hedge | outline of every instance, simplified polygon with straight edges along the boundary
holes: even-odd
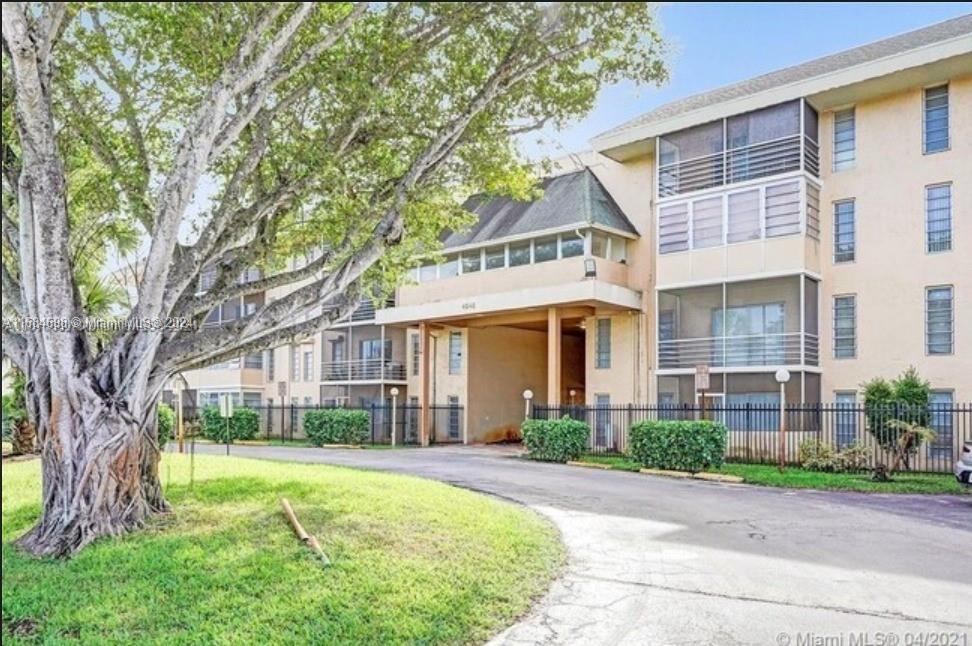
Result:
[[[632,426],[629,434],[630,454],[631,458],[650,468],[696,472],[712,467],[721,466],[724,462],[727,440],[727,430],[724,424],[711,421],[685,421],[657,420],[639,422]]]
[[[157,409],[157,438],[160,448],[163,448],[168,441],[173,439],[173,428],[175,424],[175,413],[171,407],[164,403],[159,403]]]
[[[550,420],[525,420],[521,427],[524,444],[528,450],[528,457],[535,460],[557,462],[565,462],[579,458],[586,447],[590,432],[590,427],[585,423],[566,416],[560,419]]]
[[[202,435],[208,439],[222,443],[227,441],[246,440],[254,439],[258,435],[259,425],[259,416],[257,412],[245,407],[234,408],[233,414],[229,421],[227,438],[227,420],[221,417],[217,406],[208,406],[202,410],[201,429]]]
[[[303,423],[303,429],[311,443],[317,446],[329,444],[361,444],[368,438],[371,420],[369,413],[363,410],[335,408],[309,411],[304,414]]]

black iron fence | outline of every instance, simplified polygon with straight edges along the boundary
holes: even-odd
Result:
[[[418,444],[420,440],[419,431],[422,407],[417,405],[400,405],[394,406],[376,404],[369,406],[345,406],[340,408],[366,411],[369,416],[369,434],[366,442],[372,444],[391,444],[394,435],[394,443],[402,445]],[[309,411],[339,408],[335,406],[324,406],[280,405],[274,406],[256,406],[244,407],[257,413],[259,421],[255,440],[283,442],[305,442],[309,439],[304,431],[304,418]],[[430,421],[429,438],[431,443],[462,443],[464,439],[464,408],[457,404],[430,404]],[[188,432],[199,428],[201,421],[199,408],[184,412],[184,421]]]
[[[888,406],[879,408],[853,404],[826,404],[787,405],[783,411],[784,433],[780,433],[781,411],[779,406],[751,404],[742,405],[660,406],[553,406],[534,404],[531,415],[536,419],[553,419],[565,416],[585,422],[591,428],[588,448],[592,453],[621,455],[627,453],[628,431],[632,425],[643,420],[688,420],[709,419],[723,422],[728,428],[727,461],[753,463],[778,463],[782,440],[782,452],[787,463],[799,464],[800,445],[807,440],[816,440],[838,449],[859,445],[866,452],[869,466],[891,463],[893,457],[889,439],[897,437],[904,424],[930,429],[935,435],[932,439],[919,442],[906,452],[902,469],[919,472],[951,472],[965,442],[972,442],[972,404],[931,404],[925,407]]]

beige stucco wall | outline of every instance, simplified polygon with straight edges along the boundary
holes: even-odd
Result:
[[[826,241],[821,298],[823,396],[826,401],[838,390],[857,390],[860,383],[875,376],[891,377],[913,364],[935,388],[954,390],[955,401],[972,401],[972,106],[972,76],[950,82],[950,150],[925,156],[922,152],[922,92],[920,88],[856,104],[856,167],[832,173],[833,112],[821,113],[821,162],[824,188],[821,197],[822,240]],[[953,285],[955,338],[952,356],[926,356],[924,326],[926,286]],[[931,254],[925,253],[925,185],[952,181],[952,251]],[[857,357],[853,359],[832,359],[832,298],[840,294],[857,294]],[[856,260],[851,263],[832,263],[833,201],[854,197],[856,217]]]
[[[597,394],[606,394],[610,396],[612,405],[634,403],[639,401],[637,385],[640,381],[640,371],[644,370],[644,366],[639,361],[639,345],[643,342],[639,337],[639,313],[623,313],[610,316],[597,316],[586,318],[586,404],[593,405]],[[611,322],[611,361],[610,368],[597,368],[596,355],[596,338],[597,322],[598,318],[609,318]]]

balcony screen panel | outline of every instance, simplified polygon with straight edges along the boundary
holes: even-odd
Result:
[[[712,198],[694,201],[692,205],[693,239],[693,248],[700,248],[718,246],[723,243],[723,220],[722,197]]]
[[[808,104],[804,104],[804,135],[808,137],[815,142],[819,142],[819,124],[818,113],[813,107]]]
[[[775,237],[800,233],[800,186],[798,181],[768,186],[765,190],[766,212],[766,237]]]
[[[728,195],[728,222],[727,243],[733,243],[754,240],[758,240],[761,236],[760,226],[759,197],[759,189],[748,191]]]
[[[807,181],[806,188],[806,201],[807,235],[815,239],[819,239],[820,227],[820,206],[819,189],[811,183]]]
[[[610,260],[621,263],[626,261],[626,241],[624,238],[612,236],[611,238],[610,253]]]
[[[425,265],[420,268],[420,282],[427,282],[435,280],[437,276],[437,269],[436,265]]]
[[[667,253],[688,250],[688,203],[682,203],[663,207],[659,210],[659,245],[660,253]]]
[[[596,257],[607,258],[608,237],[606,234],[595,231],[592,232],[591,247],[591,254]]]
[[[530,248],[531,246],[529,241],[524,243],[514,243],[509,245],[509,263],[511,267],[525,265],[529,264],[531,255]]]
[[[439,268],[439,278],[455,277],[458,273],[458,256],[447,256],[445,261]]]
[[[799,134],[800,130],[800,110],[799,99],[789,102],[729,118],[727,128],[729,149],[741,147]]]
[[[664,165],[669,163],[680,162],[721,152],[723,148],[723,128],[721,120],[664,135],[660,139],[660,164]]]

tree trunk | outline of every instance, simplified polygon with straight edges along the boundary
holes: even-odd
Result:
[[[36,434],[33,425],[25,419],[18,422],[11,430],[11,435],[12,453],[18,455],[30,454],[35,452],[35,438]]]
[[[16,542],[21,548],[36,556],[70,556],[95,539],[106,536],[117,536],[142,526],[151,513],[169,510],[160,485],[158,466],[160,454],[156,439],[155,404],[151,406],[150,423],[140,425],[124,406],[84,389],[84,392],[72,391],[66,401],[55,399],[51,419],[61,421],[51,422],[49,428],[39,427],[43,483],[42,514],[37,524]],[[75,403],[68,415],[58,415],[58,406],[68,406],[68,401]]]

